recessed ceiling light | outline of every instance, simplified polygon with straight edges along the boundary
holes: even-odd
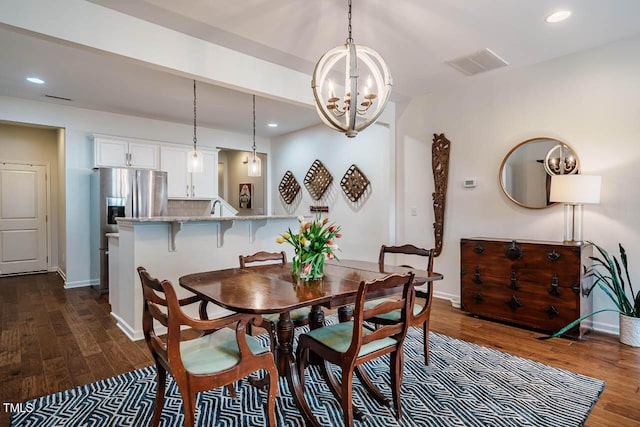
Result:
[[[27,77],[26,80],[32,83],[40,84],[44,84],[45,82],[45,81],[37,77]]]
[[[272,127],[273,128],[278,127],[278,124],[276,123],[270,123],[269,122],[268,127]]]
[[[555,23],[560,22],[565,20],[571,16],[571,11],[567,10],[560,10],[562,11],[557,11],[549,15],[545,18],[545,22],[550,23]]]

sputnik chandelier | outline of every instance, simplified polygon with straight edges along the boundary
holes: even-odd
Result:
[[[392,84],[392,80],[388,67],[380,55],[371,48],[355,44],[352,35],[351,19],[352,15],[352,1],[348,0],[348,37],[344,45],[339,46],[328,51],[320,58],[315,67],[312,80],[312,87],[317,111],[324,123],[335,130],[345,133],[347,137],[355,137],[358,133],[376,121],[384,110],[389,98]],[[344,70],[344,95],[340,97],[336,95],[336,88],[329,77],[338,73],[341,64]],[[367,75],[364,84],[360,79],[360,68],[365,72],[361,75]]]

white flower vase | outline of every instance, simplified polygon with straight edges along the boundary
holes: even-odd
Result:
[[[619,315],[620,327],[620,332],[619,341],[624,344],[635,347],[640,347],[640,318],[636,317],[632,317],[621,314]]]

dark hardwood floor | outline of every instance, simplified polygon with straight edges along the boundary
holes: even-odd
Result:
[[[65,290],[61,279],[54,273],[38,275],[0,278],[0,402],[18,402],[92,382],[151,364],[151,359],[144,341],[132,342],[118,329],[109,314],[108,297],[99,295],[90,288]],[[640,426],[640,349],[621,345],[616,338],[595,332],[585,341],[564,339],[536,340],[541,334],[524,329],[471,317],[452,307],[448,301],[435,299],[431,319],[433,331],[604,380],[607,386],[587,421],[586,426]],[[9,416],[2,405],[0,409],[0,425],[9,425]]]

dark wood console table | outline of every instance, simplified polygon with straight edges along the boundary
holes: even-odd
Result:
[[[555,332],[581,316],[592,311],[592,299],[584,294],[590,285],[583,276],[582,265],[590,265],[591,246],[565,245],[559,242],[480,238],[461,239],[461,301],[463,310],[479,316],[508,322],[548,332]],[[581,337],[591,329],[591,320],[587,319],[569,335]]]

